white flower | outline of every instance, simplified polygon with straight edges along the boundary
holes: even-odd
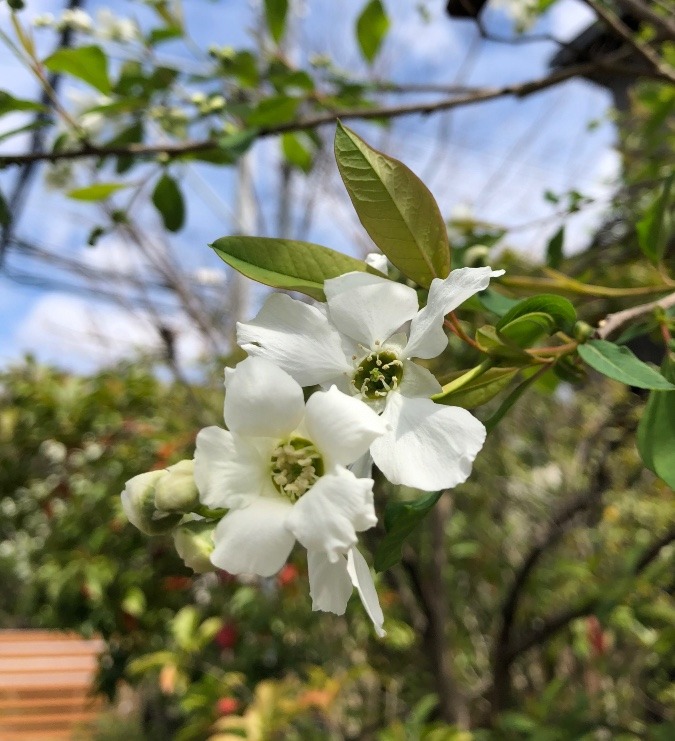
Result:
[[[475,293],[488,287],[490,278],[503,273],[486,267],[455,269],[445,280],[433,279],[426,306],[419,310],[416,291],[410,287],[364,272],[353,272],[325,281],[326,305],[312,306],[280,293],[270,295],[256,318],[249,323],[238,323],[238,342],[249,355],[267,358],[288,372],[303,386],[320,385],[324,387],[332,385],[361,399],[378,411],[389,426],[389,432],[375,439],[369,448],[375,463],[391,482],[429,490],[449,488],[466,481],[471,471],[472,463],[484,443],[486,433],[483,424],[462,408],[437,405],[429,397],[441,390],[440,384],[427,369],[413,362],[411,358],[429,359],[438,355],[447,347],[447,337],[443,329],[444,317]]]
[[[248,358],[226,374],[225,421],[230,431],[210,426],[198,434],[195,457],[195,478],[202,503],[209,507],[230,509],[216,527],[211,562],[233,574],[252,573],[267,577],[277,572],[285,562],[296,540],[308,550],[310,588],[314,608],[343,614],[354,583],[381,633],[382,616],[369,572],[356,549],[357,533],[376,525],[371,478],[358,478],[346,467],[365,454],[373,440],[386,430],[386,424],[366,405],[334,388],[314,393],[305,404],[301,386],[286,373],[265,359]]]

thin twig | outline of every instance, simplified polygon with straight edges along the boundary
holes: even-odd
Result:
[[[529,81],[495,88],[477,88],[463,95],[452,96],[439,101],[373,108],[332,111],[296,121],[260,128],[256,137],[261,138],[288,132],[313,129],[320,126],[334,123],[338,120],[368,120],[399,117],[418,114],[427,114],[480,103],[511,96],[521,98],[534,94],[573,78],[587,75],[602,69],[618,70],[617,66],[599,61],[581,64],[556,71],[544,77]],[[164,143],[145,144],[141,143],[110,147],[87,144],[71,150],[0,155],[0,167],[35,161],[46,161],[73,160],[85,157],[130,156],[142,157],[162,155],[171,158],[219,149],[218,141],[209,139],[170,144]],[[634,75],[639,73],[634,70],[626,75]]]
[[[600,321],[598,327],[595,332],[595,337],[599,339],[605,339],[626,324],[637,318],[648,314],[659,308],[665,310],[675,306],[675,292],[664,298],[634,307],[610,314]]]

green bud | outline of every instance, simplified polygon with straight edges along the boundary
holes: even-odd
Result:
[[[574,326],[573,331],[573,335],[576,340],[580,342],[584,342],[589,339],[595,334],[595,330],[592,326],[587,323],[583,321],[577,321]]]
[[[154,504],[157,509],[164,512],[191,512],[199,503],[199,495],[194,479],[194,460],[184,460],[167,468],[156,482]]]
[[[148,535],[156,535],[165,533],[176,527],[183,514],[174,514],[158,511],[155,505],[155,491],[157,483],[167,472],[163,470],[144,473],[136,476],[127,482],[121,496],[123,509],[130,522],[142,532]]]
[[[217,523],[203,520],[194,520],[181,524],[174,532],[174,543],[177,553],[184,562],[186,566],[199,573],[216,570],[210,560],[210,556],[214,549],[213,535]]]

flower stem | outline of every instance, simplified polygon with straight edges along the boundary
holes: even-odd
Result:
[[[431,397],[432,400],[442,397],[461,388],[471,381],[480,376],[494,365],[494,359],[488,358],[479,365],[443,386],[442,392]]]
[[[220,520],[226,513],[227,515],[228,510],[224,508],[220,509],[211,509],[203,505],[198,505],[191,511],[194,513],[201,516],[207,519],[214,520]]]

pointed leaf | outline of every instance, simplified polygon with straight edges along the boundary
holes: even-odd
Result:
[[[450,251],[445,224],[433,196],[419,178],[404,164],[372,148],[352,131],[338,123],[335,139],[335,154],[340,173],[361,223],[377,246],[404,275],[427,288],[434,277],[446,278],[450,271]]]
[[[354,271],[364,271],[378,273],[361,261],[317,244],[273,238],[238,236],[231,236],[216,240],[211,246],[224,261],[247,277],[272,287],[300,292],[320,301],[325,301],[323,286],[324,280]]]
[[[509,385],[520,369],[512,367],[507,368],[497,367],[489,369],[480,376],[457,390],[446,394],[442,392],[432,397],[434,402],[453,406],[458,406],[467,409],[472,409],[486,403],[496,396]],[[460,371],[452,376],[459,377],[466,371]]]
[[[513,343],[519,347],[526,348],[532,346],[535,342],[543,337],[550,336],[555,330],[555,320],[549,314],[542,312],[531,312],[514,319],[501,328],[497,330],[500,337]]]
[[[183,197],[176,181],[165,172],[158,181],[152,195],[152,201],[159,212],[162,218],[165,228],[172,232],[179,231],[183,226],[185,219],[185,207]]]
[[[23,99],[19,99],[4,91],[0,91],[0,116],[17,111],[48,111],[47,107],[37,102]]]
[[[116,192],[129,186],[128,184],[122,183],[98,183],[92,185],[71,190],[67,194],[70,198],[83,201],[101,201],[106,199]]]
[[[662,391],[652,391],[639,423],[637,433],[637,447],[645,466],[666,482],[671,488],[675,489],[675,394]],[[665,359],[663,367],[663,373],[667,380],[675,383],[675,354],[671,353]]]
[[[276,43],[279,43],[284,35],[289,4],[288,0],[264,0],[266,22],[271,36]]]
[[[395,502],[387,504],[384,515],[384,522],[386,534],[379,544],[375,553],[374,560],[375,569],[381,572],[399,562],[401,558],[401,550],[404,542],[421,522],[441,497],[442,492],[432,492],[415,500],[407,502]]]
[[[356,29],[356,35],[362,54],[367,61],[371,64],[379,51],[390,26],[389,19],[383,6],[381,0],[370,0],[365,7],[357,20]]]
[[[555,269],[559,268],[564,256],[563,250],[564,244],[565,227],[562,225],[549,241],[547,245],[546,256],[546,264],[550,267]]]
[[[655,264],[663,258],[668,241],[674,227],[672,208],[672,198],[673,184],[675,180],[675,172],[673,172],[664,184],[660,194],[648,208],[636,225],[639,246],[645,256]]]
[[[61,48],[42,62],[50,71],[67,74],[82,80],[106,95],[112,91],[108,71],[108,61],[106,55],[98,46],[92,45],[72,49],[66,48]]]
[[[662,390],[675,390],[675,386],[670,383],[657,371],[641,361],[626,346],[620,346],[604,340],[591,340],[578,347],[578,353],[585,362],[599,372],[617,381],[640,388]]]

